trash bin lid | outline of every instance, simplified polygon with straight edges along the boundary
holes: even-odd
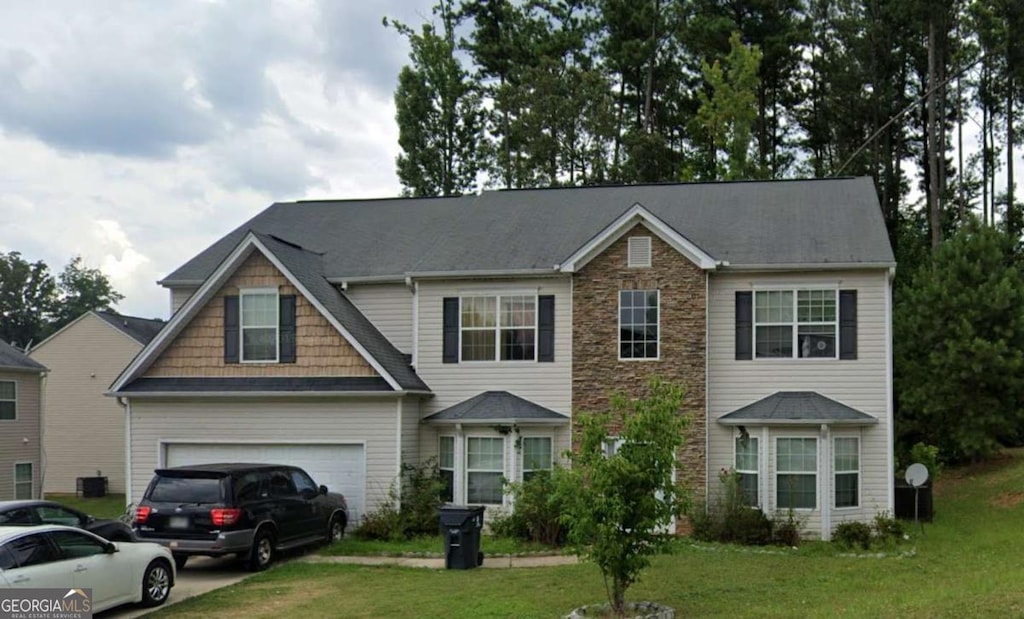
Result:
[[[439,518],[441,525],[460,527],[468,521],[478,516],[482,518],[485,506],[470,506],[450,505],[443,505],[439,510]]]

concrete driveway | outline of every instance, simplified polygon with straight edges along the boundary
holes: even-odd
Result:
[[[220,558],[191,557],[185,568],[177,573],[177,580],[166,603],[158,609],[185,599],[236,583],[251,575],[235,557]],[[131,605],[127,605],[94,615],[98,619],[126,619],[142,616],[155,610]]]

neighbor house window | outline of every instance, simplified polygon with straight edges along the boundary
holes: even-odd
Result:
[[[781,509],[814,509],[817,505],[816,497],[817,477],[817,438],[778,438],[776,458],[776,508]]]
[[[442,492],[442,499],[450,503],[454,501],[455,459],[455,438],[451,436],[443,436],[439,438],[439,449],[438,466],[441,478],[444,485]]]
[[[849,438],[834,438],[835,508],[859,507],[859,439],[855,437]]]
[[[744,504],[751,506],[758,506],[758,474],[759,465],[758,458],[758,438],[749,436],[741,436],[735,438],[735,471],[738,477],[740,490]]]
[[[659,359],[659,290],[622,290],[619,294],[619,359]]]
[[[33,499],[33,471],[31,463],[16,463],[14,466],[14,500],[26,500]]]
[[[536,360],[536,338],[537,322],[536,315],[537,297],[529,295],[510,295],[506,296],[484,296],[462,297],[460,303],[461,360],[466,361],[481,361]]]
[[[16,395],[16,383],[13,381],[0,381],[0,420],[14,420],[17,418]]]
[[[837,322],[837,289],[812,289],[808,290],[770,290],[756,291],[754,299],[754,314],[755,348],[757,358],[836,358]]]
[[[501,504],[503,499],[504,453],[504,439],[487,437],[468,437],[466,445],[466,460],[467,502],[471,504]]]
[[[277,289],[243,290],[240,295],[241,361],[277,362],[278,357],[279,302]]]
[[[553,461],[552,456],[552,439],[549,437],[527,437],[522,439],[523,469],[522,478],[524,482],[530,479],[535,472],[543,470],[551,470]]]

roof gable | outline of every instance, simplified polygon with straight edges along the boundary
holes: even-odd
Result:
[[[174,315],[164,328],[122,373],[110,388],[112,392],[119,393],[131,382],[143,376],[248,258],[257,252],[267,259],[273,266],[359,354],[387,384],[393,390],[429,391],[410,367],[405,357],[387,341],[335,287],[327,283],[320,268],[318,255],[273,237],[249,232],[215,271]]]

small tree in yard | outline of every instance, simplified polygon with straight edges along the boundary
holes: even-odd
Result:
[[[684,443],[689,419],[680,410],[684,397],[684,388],[656,379],[650,380],[648,398],[629,401],[622,393],[611,398],[611,413],[578,416],[581,434],[578,452],[569,455],[573,466],[560,472],[559,491],[566,505],[563,521],[569,529],[569,540],[580,557],[598,564],[603,576],[611,608],[617,617],[625,615],[625,591],[637,581],[641,572],[650,565],[651,557],[664,551],[673,535],[665,530],[684,511],[686,491],[672,479],[677,453]],[[620,446],[613,454],[609,448],[609,426],[613,418],[620,422],[617,436]]]

